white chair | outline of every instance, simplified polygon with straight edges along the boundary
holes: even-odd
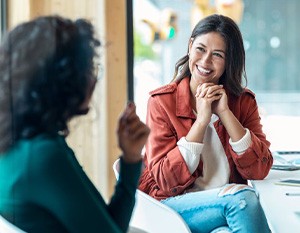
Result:
[[[138,228],[148,233],[164,233],[168,232],[177,233],[191,233],[190,229],[182,218],[177,212],[153,198],[138,189],[136,192],[136,202],[130,223],[130,227]],[[118,158],[113,165],[113,169],[117,180],[119,176],[120,165]]]
[[[0,233],[25,233],[25,232],[15,226],[0,215]]]

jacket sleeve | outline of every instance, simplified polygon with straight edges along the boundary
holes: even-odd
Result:
[[[181,136],[175,130],[173,123],[175,121],[180,121],[175,114],[175,108],[173,110],[164,104],[160,104],[160,99],[153,96],[149,98],[147,112],[147,124],[150,128],[151,132],[146,145],[146,150],[148,169],[151,175],[154,179],[158,188],[168,196],[174,196],[180,194],[195,181],[196,174],[190,174],[188,167],[180,153],[177,143]],[[174,103],[169,105],[175,106]]]
[[[252,142],[250,146],[243,154],[239,155],[236,154],[230,146],[229,149],[235,164],[238,171],[244,179],[264,179],[268,174],[270,170],[273,163],[273,158],[271,153],[269,149],[270,143],[266,138],[266,136],[263,132],[262,128],[260,114],[259,116],[258,106],[254,97],[254,96],[248,93],[244,93],[244,95],[235,107],[241,109],[239,116],[240,123],[245,127],[249,129],[251,136],[251,140]]]

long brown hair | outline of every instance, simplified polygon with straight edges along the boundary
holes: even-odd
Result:
[[[192,32],[190,39],[194,39],[199,36],[211,32],[217,32],[224,38],[226,45],[226,53],[225,70],[219,81],[219,83],[224,85],[225,89],[230,93],[234,95],[238,96],[242,93],[244,88],[242,85],[243,77],[247,85],[247,80],[245,68],[245,53],[242,36],[240,31],[237,25],[231,18],[221,15],[214,14],[203,19],[195,26]],[[184,78],[191,76],[191,72],[189,68],[189,57],[190,56],[186,55],[179,59],[175,65],[175,72],[172,81],[178,81]]]

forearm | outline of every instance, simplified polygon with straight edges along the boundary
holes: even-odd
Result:
[[[205,133],[207,126],[207,124],[197,119],[192,126],[190,130],[186,136],[186,140],[189,142],[192,142],[203,143],[203,141]]]
[[[246,130],[245,129],[234,115],[231,110],[228,109],[228,110],[221,112],[223,113],[219,115],[220,119],[227,131],[233,143],[234,142],[238,141],[246,134]]]

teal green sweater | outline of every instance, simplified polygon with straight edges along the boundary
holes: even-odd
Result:
[[[30,233],[83,232],[103,232],[107,233],[120,232],[126,232],[134,205],[135,201],[135,193],[140,173],[141,163],[133,164],[127,164],[121,159],[121,167],[120,176],[115,188],[115,192],[108,205],[86,175],[79,164],[73,152],[68,146],[64,138],[60,136],[52,137],[41,135],[29,140],[21,140],[5,154],[0,154],[0,214],[18,227]]]

